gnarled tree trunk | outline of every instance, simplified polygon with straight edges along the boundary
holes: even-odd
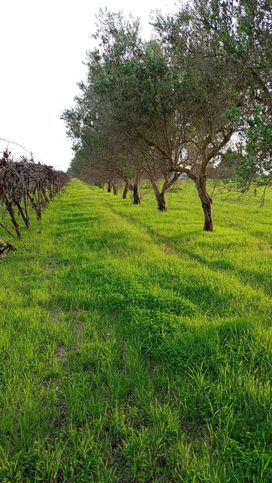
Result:
[[[114,184],[113,185],[113,191],[114,195],[117,195],[118,193],[118,186]]]
[[[129,184],[130,183],[126,182],[124,188],[122,197],[123,199],[127,199],[127,195],[129,190],[130,189]]]
[[[139,188],[139,182],[135,181],[135,183],[133,185],[133,204],[140,204],[141,202],[141,200]]]
[[[204,175],[205,176],[200,176],[196,181],[196,185],[199,197],[200,198],[204,214],[204,228],[202,228],[206,231],[213,231],[213,227],[212,206],[212,199],[208,193],[206,187],[206,176]]]
[[[166,211],[167,209],[167,207],[165,195],[166,192],[165,185],[163,186],[162,191],[160,191],[156,182],[154,178],[150,175],[149,174],[150,179],[155,195],[157,203],[158,209],[161,211]]]
[[[161,211],[166,211],[167,209],[165,194],[166,193],[162,191],[162,192],[157,191],[155,194],[157,202],[158,208]]]
[[[107,191],[109,193],[111,193],[112,189],[112,183],[110,182],[108,182],[108,186]]]

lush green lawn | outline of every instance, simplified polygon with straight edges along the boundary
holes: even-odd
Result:
[[[272,482],[272,400],[271,385],[272,341],[271,318],[272,207],[259,208],[256,199],[231,202],[226,191],[215,195],[216,232],[202,233],[202,214],[192,185],[186,184],[168,196],[170,211],[160,214],[156,209],[152,193],[146,192],[142,206],[132,206],[129,201],[74,180],[63,196],[53,202],[45,214],[41,229],[36,223],[29,233],[25,233],[17,251],[0,261],[0,349],[0,482],[177,482]]]

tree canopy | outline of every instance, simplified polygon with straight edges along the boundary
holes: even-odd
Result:
[[[150,180],[160,211],[167,209],[165,195],[182,174],[188,176],[195,184],[204,213],[204,230],[213,231],[212,199],[207,190],[207,179],[210,169],[233,160],[241,185],[248,186],[250,179],[271,176],[271,101],[272,97],[271,80],[271,58],[272,0],[242,0],[232,1],[197,0],[182,7],[173,15],[164,17],[160,13],[152,17],[153,33],[150,39],[141,39],[139,21],[133,18],[125,19],[121,13],[112,13],[106,10],[99,13],[97,31],[94,36],[97,47],[88,53],[87,64],[88,73],[86,82],[79,83],[80,93],[75,99],[75,107],[62,113],[70,136],[73,140],[75,154],[72,164],[73,172],[81,178],[102,185],[108,182],[108,189],[117,192],[117,187],[121,182],[125,183],[124,198],[129,189],[133,190],[135,204],[140,202],[139,182],[143,177]]]

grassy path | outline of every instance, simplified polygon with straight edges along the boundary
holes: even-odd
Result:
[[[0,348],[0,481],[9,482],[152,482],[228,482],[272,482],[271,313],[271,271],[272,253],[271,206],[260,211],[253,203],[249,214],[248,205],[218,199],[217,230],[214,234],[202,233],[198,211],[193,202],[194,192],[184,203],[183,192],[170,194],[171,211],[164,213],[155,212],[153,200],[138,207],[95,188],[73,181],[63,196],[54,201],[46,213],[41,227],[36,225],[29,234],[25,234],[17,252],[0,262]],[[153,195],[145,192],[147,201]]]

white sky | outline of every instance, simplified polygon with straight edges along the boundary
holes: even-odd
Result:
[[[0,36],[0,137],[22,144],[33,153],[36,160],[66,170],[70,163],[72,155],[70,143],[66,138],[64,122],[59,119],[63,110],[72,106],[74,97],[78,92],[77,83],[85,77],[86,68],[82,63],[86,58],[85,53],[92,45],[91,35],[95,30],[95,15],[99,9],[106,7],[111,11],[122,10],[127,13],[142,17],[143,33],[148,34],[149,11],[159,9],[165,12],[175,11],[175,2],[164,0],[138,0],[131,2],[118,0],[0,0],[0,17],[1,21]],[[18,155],[24,152],[10,143],[9,147]],[[0,142],[0,151],[7,146],[7,142]]]

